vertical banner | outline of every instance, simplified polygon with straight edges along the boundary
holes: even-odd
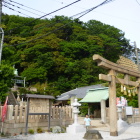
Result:
[[[120,104],[120,97],[117,97],[116,100],[116,105]]]
[[[127,100],[123,97],[117,97],[116,100],[116,105],[121,104],[123,108],[124,107],[127,106]]]
[[[7,106],[8,100],[8,95],[6,99],[6,100],[2,109],[2,120],[1,133],[3,132],[3,123],[6,117],[7,111],[8,104]]]
[[[123,97],[121,97],[121,103],[123,107],[126,106],[126,99]]]
[[[3,123],[6,117],[7,111],[8,104],[7,106],[8,99],[8,95],[6,99],[6,100],[2,109],[2,121]]]

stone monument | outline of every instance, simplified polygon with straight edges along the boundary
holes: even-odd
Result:
[[[71,126],[70,124],[66,129],[66,132],[69,133],[73,134],[81,132],[86,132],[86,127],[85,129],[84,125],[82,125],[78,124],[78,114],[80,111],[79,110],[79,106],[81,106],[81,105],[77,100],[76,98],[73,104],[72,103],[73,108],[74,118],[74,122]]]
[[[98,140],[101,139],[99,140],[103,139],[103,138],[99,132],[98,130],[88,130],[85,134],[83,138],[87,140]]]

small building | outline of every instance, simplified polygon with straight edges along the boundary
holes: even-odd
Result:
[[[58,104],[60,105],[61,103],[62,106],[67,104],[67,101],[70,100],[71,101],[71,105],[72,104],[75,98],[83,99],[86,95],[88,93],[86,92],[90,90],[88,89],[96,89],[105,87],[101,84],[96,84],[98,85],[94,85],[82,87],[77,88],[61,94],[59,97],[58,95],[56,100],[59,102],[55,104],[59,105]]]
[[[82,87],[77,88],[64,93],[57,97],[57,99],[55,100],[59,101],[55,104],[53,105],[60,105],[60,103],[63,107],[63,105],[67,105],[67,101],[71,100],[70,101],[71,105],[73,103],[75,98],[82,99],[80,102],[83,103],[88,103],[88,114],[92,116],[90,117],[99,118],[100,118],[104,115],[101,115],[104,110],[105,113],[102,114],[104,114],[107,112],[105,112],[105,108],[109,106],[109,96],[108,87],[106,87],[101,84],[96,84],[98,85],[94,85]],[[91,108],[94,108],[94,112],[92,112]],[[103,119],[102,120],[105,122]]]
[[[78,102],[83,103],[88,103],[89,105],[88,112],[89,116],[91,112],[90,109],[91,106],[95,106],[96,110],[95,108],[94,113],[91,113],[95,116],[94,117],[98,118],[102,118],[102,121],[105,122],[106,118],[106,107],[110,106],[109,105],[109,88],[107,87],[103,87],[105,88],[89,89],[89,90],[84,98],[80,101]]]

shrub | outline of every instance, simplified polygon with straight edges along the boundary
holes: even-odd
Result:
[[[33,129],[29,129],[28,133],[30,134],[34,134],[34,130]]]
[[[42,128],[37,128],[37,133],[43,133],[43,132]]]
[[[66,133],[66,127],[62,126],[64,127],[61,127],[61,133]]]
[[[3,138],[5,136],[3,132],[1,133],[0,134]]]
[[[52,128],[51,128],[46,131],[48,132],[52,132]]]

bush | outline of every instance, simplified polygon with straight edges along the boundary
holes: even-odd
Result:
[[[3,138],[5,136],[3,132],[1,133],[0,134]]]
[[[66,127],[62,126],[64,127],[61,127],[61,133],[66,133]]]
[[[52,128],[51,128],[46,131],[48,132],[52,132]]]
[[[43,132],[42,128],[37,128],[37,133],[43,133]]]
[[[34,130],[33,129],[29,129],[28,133],[30,134],[34,134]]]

